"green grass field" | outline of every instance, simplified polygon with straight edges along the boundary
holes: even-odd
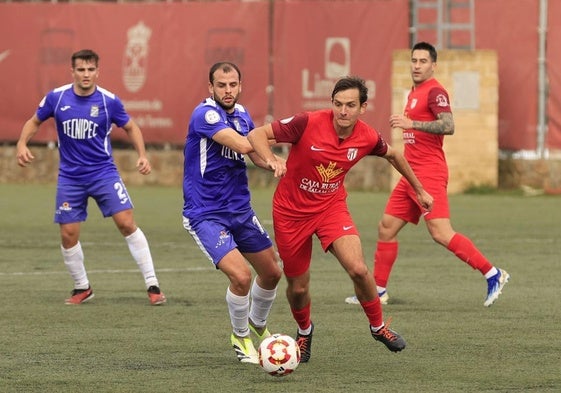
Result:
[[[315,327],[312,359],[285,378],[270,377],[256,366],[238,363],[229,344],[230,327],[224,298],[227,282],[224,275],[214,270],[182,227],[180,188],[130,187],[138,223],[148,237],[161,285],[170,302],[162,307],[150,307],[141,277],[124,241],[110,219],[104,220],[94,204],[90,205],[90,217],[83,226],[81,238],[90,280],[97,297],[82,306],[65,306],[63,302],[73,287],[60,256],[58,228],[52,221],[55,185],[0,185],[0,287],[2,303],[0,321],[0,392],[459,392],[561,392],[561,201],[558,197],[506,195],[462,195],[450,197],[454,229],[468,235],[491,260],[511,273],[511,280],[496,303],[488,309],[482,305],[487,287],[483,277],[430,239],[424,225],[406,227],[400,237],[400,255],[389,286],[391,303],[383,308],[386,317],[393,317],[392,327],[403,335],[409,344],[402,353],[392,353],[371,338],[365,316],[358,306],[345,305],[344,298],[352,293],[352,283],[333,257],[316,246],[312,268],[312,315]],[[362,236],[365,255],[370,266],[376,239],[376,226],[388,194],[356,192],[349,195],[349,202]],[[269,322],[270,331],[294,335],[296,327],[285,300],[283,279]],[[254,190],[254,206],[272,234],[270,215],[271,190]]]

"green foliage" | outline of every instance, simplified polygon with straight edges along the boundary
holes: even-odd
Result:
[[[384,307],[385,317],[393,317],[392,327],[404,336],[409,346],[401,353],[391,353],[370,337],[367,320],[359,307],[344,304],[344,298],[352,293],[351,281],[330,254],[324,254],[316,242],[312,267],[312,315],[316,326],[312,359],[285,378],[271,378],[256,366],[238,363],[229,344],[230,327],[224,298],[228,280],[213,268],[181,226],[181,189],[171,188],[129,188],[135,204],[136,220],[149,239],[161,285],[170,302],[162,307],[150,307],[140,274],[111,219],[103,219],[93,202],[81,236],[89,277],[97,297],[80,307],[62,304],[73,287],[60,256],[58,228],[52,221],[55,188],[51,185],[1,185],[0,194],[3,208],[0,217],[0,286],[2,293],[2,314],[0,320],[0,391],[5,392],[445,392],[552,392],[561,390],[561,358],[560,233],[561,211],[558,198],[542,197],[526,198],[514,195],[461,195],[450,198],[454,228],[467,235],[493,262],[509,271],[512,279],[495,305],[489,308],[482,307],[487,286],[483,278],[430,239],[424,225],[406,227],[400,236],[400,253],[389,287],[391,303]],[[385,193],[354,192],[349,195],[350,206],[362,235],[365,257],[370,267],[376,240],[376,227],[387,197]],[[270,331],[294,334],[296,329],[285,298],[283,279],[270,320]],[[254,191],[255,207],[272,235],[270,208],[272,189]]]

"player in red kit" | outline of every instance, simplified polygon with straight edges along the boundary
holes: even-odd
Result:
[[[435,201],[432,211],[425,213],[415,198],[415,192],[402,177],[390,195],[382,218],[378,227],[378,241],[374,259],[374,275],[378,293],[384,305],[389,298],[386,289],[391,270],[398,254],[398,233],[408,223],[417,224],[423,215],[428,230],[434,241],[445,247],[474,269],[478,270],[487,280],[488,288],[484,306],[489,307],[496,301],[510,276],[505,270],[494,267],[484,255],[480,252],[469,238],[455,231],[451,226],[449,204],[447,195],[448,169],[443,148],[444,136],[454,134],[454,122],[447,91],[433,76],[437,61],[437,52],[431,44],[422,41],[413,47],[411,54],[411,72],[413,84],[403,115],[391,115],[390,126],[403,129],[404,149],[405,157],[428,192],[433,196]],[[354,296],[346,299],[347,303],[353,304],[358,302]]]
[[[349,212],[346,202],[347,193],[344,184],[346,174],[363,156],[370,155],[384,157],[409,181],[417,201],[426,211],[430,211],[433,199],[424,189],[404,157],[387,145],[378,132],[359,119],[366,110],[368,92],[363,80],[355,77],[346,77],[337,81],[332,93],[332,109],[301,113],[255,129],[247,135],[256,153],[261,157],[280,179],[273,198],[273,216],[275,239],[288,285],[286,292],[293,316],[298,325],[297,340],[301,350],[301,362],[307,362],[311,355],[311,345],[314,326],[311,319],[310,272],[313,235],[318,237],[325,252],[329,251],[335,256],[352,279],[356,295],[370,323],[370,332],[375,339],[384,343],[390,351],[398,352],[406,346],[403,338],[384,324],[380,301],[377,295],[373,277],[365,263],[358,231]],[[286,162],[278,160],[274,156],[269,143],[271,139],[292,145]]]

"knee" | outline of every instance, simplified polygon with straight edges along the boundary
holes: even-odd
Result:
[[[132,222],[130,223],[121,223],[117,224],[117,227],[121,234],[125,237],[132,235],[137,229],[137,226]]]
[[[430,232],[432,238],[434,242],[441,245],[445,247],[447,247],[450,241],[453,236],[453,232],[449,231],[448,232],[438,231],[435,230]]]
[[[267,269],[260,270],[260,274],[261,280],[271,285],[276,286],[281,278],[283,273],[281,268],[276,258],[271,258],[265,268]]]
[[[383,221],[385,220],[381,220],[378,224],[378,240],[383,241],[388,241],[393,238],[395,237],[395,232],[388,224]]]
[[[282,275],[282,270],[281,270],[276,263],[274,264],[278,267],[269,275],[268,279],[271,284],[275,286],[278,284],[281,279]]]
[[[432,238],[434,242],[440,245],[445,246],[446,246],[446,244],[443,240],[442,238],[437,235],[433,235]]]
[[[447,247],[449,243],[456,233],[452,227],[449,219],[435,219],[427,221],[427,228],[433,240],[437,243],[445,247]]]
[[[309,291],[309,285],[301,283],[289,282],[286,290],[289,298],[302,298],[308,295]]]
[[[69,248],[76,244],[78,240],[78,236],[77,232],[61,232],[61,241],[65,248]]]
[[[232,291],[237,294],[245,294],[249,293],[252,277],[250,271],[246,272],[239,272],[229,277],[231,285]]]
[[[129,236],[135,232],[138,228],[136,224],[131,210],[127,210],[113,215],[113,219],[115,224],[117,228],[124,237]]]
[[[348,269],[348,273],[353,282],[361,282],[367,279],[370,273],[369,274],[368,268],[365,263],[357,263],[357,264]]]
[[[279,270],[278,272],[274,272],[268,273],[265,275],[260,275],[258,281],[258,286],[259,284],[262,288],[270,290],[276,288],[281,278],[282,274],[283,273]]]
[[[61,234],[61,244],[63,248],[68,249],[72,248],[74,246],[78,243],[79,239],[79,232],[77,231],[65,230],[66,231],[61,231],[60,236]]]

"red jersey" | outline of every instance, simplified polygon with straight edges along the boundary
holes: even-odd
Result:
[[[417,176],[421,178],[443,175],[447,178],[448,172],[445,155],[443,149],[444,135],[438,135],[414,129],[403,130],[404,151],[404,155]],[[425,81],[412,89],[408,96],[407,103],[404,112],[405,116],[412,120],[423,121],[436,121],[438,113],[451,112],[448,93],[436,79],[432,78]]]
[[[376,130],[359,120],[356,124],[351,135],[340,141],[333,124],[333,112],[329,109],[317,111],[301,113],[288,119],[278,120],[272,123],[273,132],[277,142],[293,144],[287,159],[287,172],[279,181],[273,200],[273,207],[276,211],[293,218],[302,219],[325,211],[336,201],[345,200],[347,195],[344,185],[344,179],[349,170],[363,157],[367,155],[385,156],[387,149],[387,144]]]

